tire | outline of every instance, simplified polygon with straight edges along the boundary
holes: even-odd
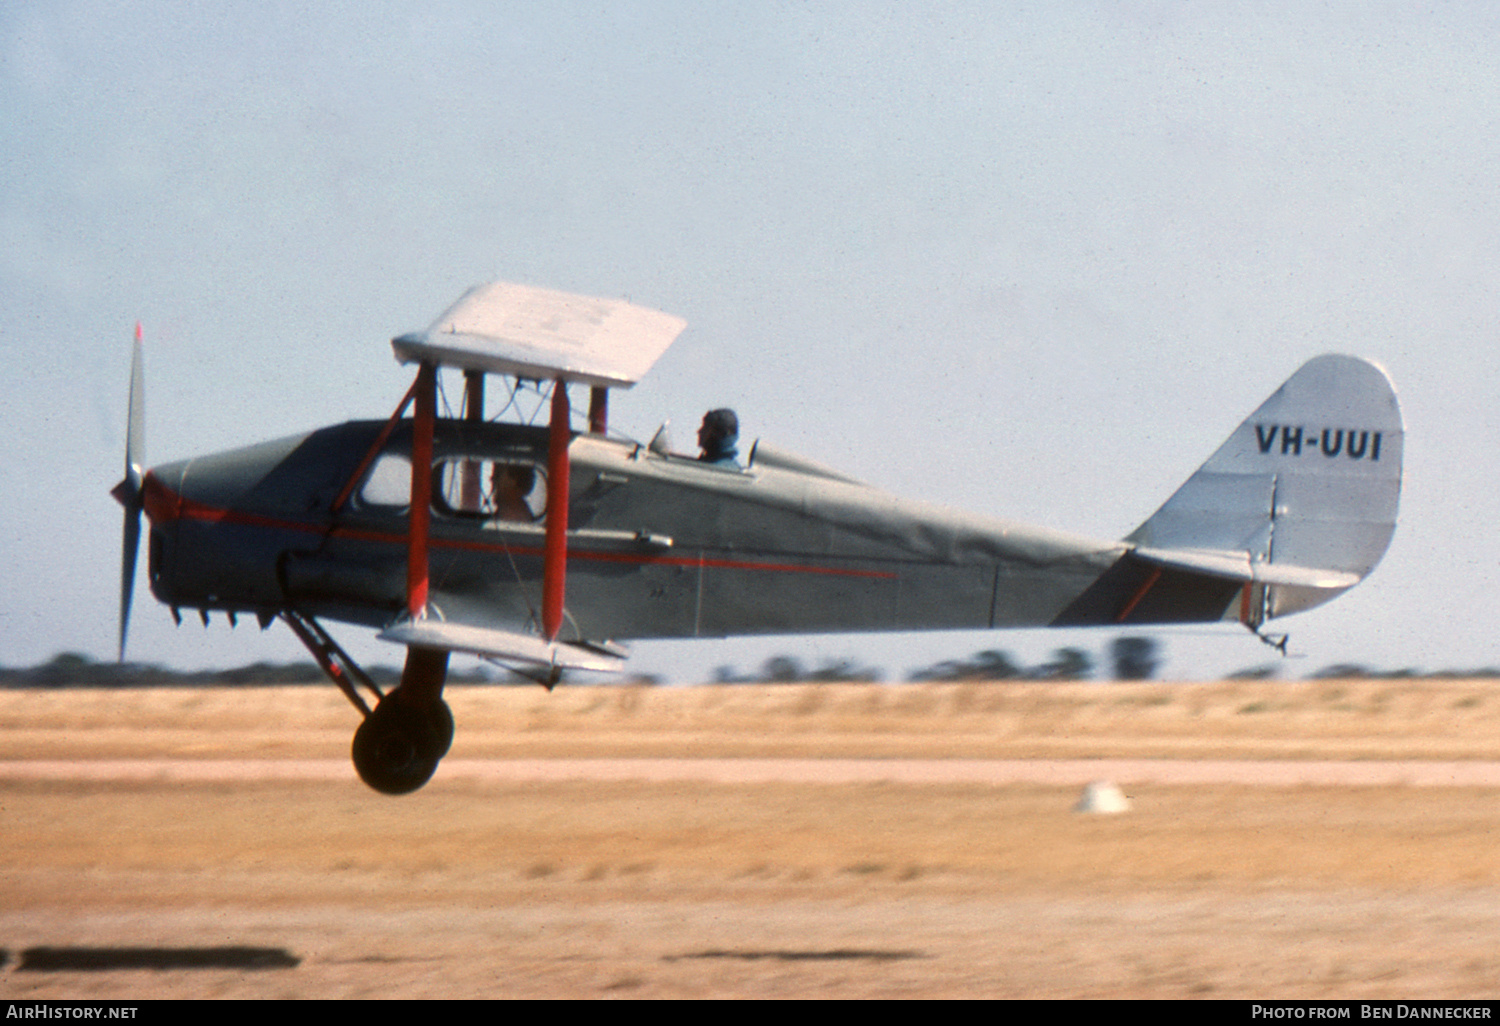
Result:
[[[414,706],[392,701],[387,697],[364,721],[355,733],[351,754],[356,770],[363,781],[376,791],[391,795],[404,795],[418,790],[431,778],[440,760],[450,747],[454,733],[454,721],[448,705],[440,700],[433,706]]]

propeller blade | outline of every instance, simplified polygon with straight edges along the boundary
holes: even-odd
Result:
[[[140,518],[143,504],[144,426],[144,379],[141,325],[137,322],[132,357],[124,478],[110,493],[125,507],[122,547],[118,659],[124,660],[140,533]]]
[[[140,530],[140,506],[136,506],[125,511],[122,550],[122,561],[119,624],[119,641],[118,658],[120,662],[124,661],[137,559]]]
[[[145,417],[142,333],[141,324],[136,322],[132,358],[126,452],[126,478],[134,483],[137,493],[139,493],[145,458]]]
[[[129,407],[127,429],[124,479],[111,490],[111,495],[128,509],[140,502],[145,454],[144,397],[144,374],[141,324],[137,323],[132,354]]]

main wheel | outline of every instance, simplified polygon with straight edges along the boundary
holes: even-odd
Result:
[[[352,758],[358,774],[367,785],[382,793],[400,796],[421,788],[432,776],[440,759],[449,749],[454,733],[454,721],[449,707],[440,699],[433,704],[417,705],[392,700],[394,693],[381,702],[356,731],[352,747]]]

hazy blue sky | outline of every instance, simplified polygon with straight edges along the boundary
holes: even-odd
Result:
[[[148,457],[153,464],[354,417],[386,416],[409,381],[387,346],[392,334],[424,326],[466,287],[493,277],[635,301],[686,317],[690,326],[645,382],[614,401],[613,425],[644,438],[670,416],[684,445],[704,408],[735,405],[745,431],[903,494],[1110,538],[1130,532],[1305,358],[1335,350],[1379,359],[1395,378],[1407,418],[1407,483],[1395,545],[1371,579],[1329,607],[1291,619],[1294,677],[1339,660],[1428,669],[1497,664],[1495,583],[1500,554],[1495,415],[1500,217],[1500,9],[1493,4],[883,3],[81,3],[9,1],[0,8],[0,346],[5,368],[0,664],[30,664],[65,649],[113,654],[120,512],[107,493],[121,473],[131,326],[141,319],[147,336]],[[1059,644],[1104,648],[1111,631],[640,644],[635,667],[679,677],[788,650],[811,662],[851,655],[901,676],[912,667],[997,646],[1038,662]],[[302,656],[285,628],[174,626],[140,583],[131,655],[186,667]],[[1218,673],[1274,657],[1241,630],[1163,632],[1176,674]],[[358,652],[395,663],[401,652],[358,639]]]

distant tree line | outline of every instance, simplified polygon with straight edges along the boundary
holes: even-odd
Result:
[[[776,655],[766,660],[758,674],[741,675],[733,666],[721,666],[714,670],[714,683],[769,683],[879,681],[883,679],[883,672],[877,668],[860,665],[849,659],[826,660],[819,667],[807,669],[794,657],[787,655]]]
[[[81,653],[63,652],[42,664],[27,668],[0,668],[0,688],[35,688],[120,686],[260,686],[327,683],[327,678],[312,661],[281,663],[259,662],[231,669],[182,671],[147,663],[97,661]],[[1093,678],[1096,668],[1095,657],[1083,648],[1061,647],[1041,664],[1027,666],[1006,650],[986,649],[964,659],[946,660],[912,672],[907,679],[915,682],[1016,681],[1073,681]],[[715,683],[881,682],[884,671],[849,658],[829,659],[809,668],[794,656],[780,654],[767,659],[758,671],[742,674],[731,666],[719,666],[712,675]],[[1152,637],[1124,636],[1113,639],[1106,651],[1111,680],[1154,680],[1162,663],[1160,643]],[[1307,679],[1403,679],[1500,678],[1500,667],[1442,670],[1428,673],[1413,669],[1379,670],[1355,663],[1335,663],[1308,675]],[[463,684],[531,684],[529,678],[483,664],[468,670],[454,667],[448,681]],[[1284,664],[1272,661],[1228,674],[1226,680],[1255,680],[1276,678]],[[400,681],[401,670],[388,665],[366,668],[381,688],[392,688]],[[646,685],[662,684],[660,677],[638,675],[619,682]]]
[[[1410,668],[1394,670],[1376,670],[1359,664],[1339,663],[1320,669],[1307,678],[1312,680],[1335,679],[1460,679],[1500,677],[1500,667],[1484,667],[1472,669],[1447,669],[1429,672],[1425,672]]]
[[[1095,678],[1096,670],[1107,671],[1103,679],[1139,681],[1156,679],[1164,660],[1160,642],[1153,637],[1121,636],[1110,641],[1104,665],[1099,667],[1093,654],[1077,647],[1057,648],[1046,661],[1031,666],[1019,660],[1008,650],[986,649],[963,659],[947,660],[913,671],[907,679],[914,682],[1015,681],[1075,681]],[[883,672],[850,659],[829,660],[814,668],[806,668],[793,656],[777,655],[765,660],[759,671],[743,674],[729,666],[720,666],[713,675],[716,683],[775,683],[847,681],[881,681]],[[1310,674],[1307,679],[1500,678],[1500,668],[1491,667],[1423,672],[1412,669],[1378,670],[1354,663],[1336,663]],[[1273,680],[1283,671],[1284,660],[1256,665],[1225,675],[1228,680]]]
[[[307,660],[285,663],[259,662],[231,669],[182,671],[148,663],[97,661],[82,653],[64,652],[42,664],[27,668],[0,668],[0,688],[40,688],[110,686],[261,686],[327,683],[327,678],[315,663]],[[1080,680],[1094,675],[1095,657],[1080,648],[1058,648],[1049,660],[1037,666],[1025,667],[1008,652],[988,649],[964,660],[945,661],[912,673],[910,681],[1019,680]],[[713,675],[716,683],[772,683],[882,681],[883,671],[850,658],[830,659],[810,668],[793,656],[780,654],[766,660],[757,673],[741,674],[731,666],[719,666]],[[1151,679],[1159,665],[1157,642],[1152,638],[1122,637],[1111,643],[1110,656],[1117,679]],[[450,670],[450,683],[529,683],[529,679],[484,666],[468,671]],[[366,668],[377,684],[386,689],[400,682],[400,669],[388,665]],[[630,681],[639,684],[660,684],[659,678],[638,675]]]
[[[1028,680],[1057,681],[1089,679],[1096,670],[1095,656],[1075,646],[1055,649],[1047,662],[1032,666],[1021,663],[1008,651],[992,649],[979,652],[966,659],[945,661],[915,671],[907,678],[912,681]],[[714,675],[715,683],[766,683],[876,681],[883,679],[883,671],[848,659],[827,660],[815,668],[806,668],[794,656],[775,655],[765,661],[758,672],[743,674],[731,666],[718,666]],[[1109,663],[1115,679],[1144,680],[1153,678],[1161,665],[1158,642],[1154,638],[1126,636],[1114,639],[1109,648]]]
[[[1095,672],[1095,659],[1089,652],[1075,647],[1055,649],[1049,661],[1033,666],[1024,666],[1005,650],[984,650],[965,660],[945,661],[915,672],[910,679],[918,681],[1016,680],[1059,681],[1090,679]],[[1160,666],[1159,644],[1153,637],[1124,636],[1115,639],[1110,643],[1108,656],[1114,680],[1146,680],[1154,678]]]
[[[48,662],[27,668],[0,668],[0,688],[20,688],[166,686],[259,686],[327,683],[328,679],[316,664],[308,660],[286,663],[259,662],[231,669],[182,671],[154,664],[134,662],[100,662],[77,652],[65,652],[55,656]],[[399,684],[401,670],[388,666],[366,667],[373,680],[384,689]],[[492,674],[482,668],[474,672],[450,674],[450,681],[460,683],[492,681]]]

